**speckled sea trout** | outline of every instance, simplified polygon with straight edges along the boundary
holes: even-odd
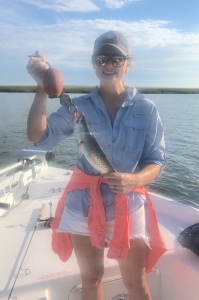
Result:
[[[80,155],[84,155],[88,162],[96,169],[103,174],[111,172],[116,172],[116,171],[109,160],[101,147],[94,136],[90,131],[88,124],[85,117],[83,113],[82,113],[76,118],[74,126],[74,130],[78,143],[78,148]]]

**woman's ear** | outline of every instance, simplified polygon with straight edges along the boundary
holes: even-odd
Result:
[[[131,68],[132,64],[131,63],[131,59],[128,59],[127,61],[125,73],[127,73],[127,71]]]

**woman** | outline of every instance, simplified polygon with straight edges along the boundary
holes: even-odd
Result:
[[[89,128],[95,135],[98,141],[117,172],[103,175],[107,182],[100,185],[100,189],[105,210],[107,223],[106,232],[106,243],[110,244],[113,237],[115,217],[115,194],[126,194],[128,199],[130,243],[126,260],[118,260],[123,282],[127,289],[131,300],[148,300],[152,298],[145,279],[146,267],[146,255],[151,246],[151,237],[148,233],[148,224],[146,218],[146,199],[143,195],[133,192],[133,190],[153,181],[157,177],[165,163],[165,149],[163,129],[156,106],[139,93],[135,88],[125,86],[123,80],[125,74],[131,66],[131,59],[127,39],[120,33],[113,30],[102,35],[95,40],[92,61],[93,67],[100,83],[90,94],[73,99],[78,108],[78,112],[83,112],[89,124]],[[80,190],[72,190],[67,197],[61,221],[59,225],[59,231],[69,232],[80,269],[82,281],[82,300],[103,300],[102,281],[104,269],[103,262],[104,250],[96,247],[92,246],[87,225],[90,202],[90,188]],[[47,95],[43,86],[43,73],[48,67],[43,58],[31,57],[26,68],[36,81],[38,86],[34,101],[28,117],[28,137],[31,142],[48,149],[73,134],[73,116],[67,111],[66,107],[62,107],[47,119],[46,112]],[[85,173],[94,176],[99,175],[98,171],[91,166],[83,156],[78,155],[77,162],[77,167]]]

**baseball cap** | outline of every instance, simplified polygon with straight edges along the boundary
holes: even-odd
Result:
[[[125,36],[121,33],[117,31],[108,31],[97,38],[94,43],[93,55],[98,54],[100,50],[103,46],[111,46],[119,50],[123,55],[127,56],[129,55],[129,51],[128,42]]]

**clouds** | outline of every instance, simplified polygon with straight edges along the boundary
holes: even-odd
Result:
[[[17,29],[16,26],[5,26],[1,34],[1,40],[4,45],[4,52],[9,49],[16,49],[17,52],[28,52],[37,48],[41,51],[55,56],[57,62],[72,56],[77,57],[83,55],[88,59],[92,52],[92,47],[94,39],[100,34],[108,30],[119,30],[125,34],[129,40],[130,45],[133,50],[134,55],[144,60],[147,53],[159,51],[160,55],[166,53],[164,60],[170,61],[179,60],[183,60],[186,56],[186,60],[198,60],[199,46],[199,33],[184,33],[171,27],[169,22],[162,20],[143,20],[135,22],[128,22],[117,20],[91,19],[89,20],[77,20],[63,21],[59,20],[56,24],[49,25],[19,26]]]
[[[15,4],[25,4],[34,6],[42,10],[50,10],[58,13],[71,12],[91,12],[98,11],[100,10],[102,5],[104,4],[107,8],[112,9],[118,9],[123,7],[133,2],[142,1],[140,0],[80,0],[50,0],[46,1],[36,0],[9,0],[9,3],[14,5]],[[1,1],[5,3],[5,0]]]
[[[50,64],[59,68],[66,77],[70,76],[70,84],[93,84],[93,74],[91,60],[94,39],[107,30],[118,30],[124,33],[128,38],[135,60],[133,64],[133,71],[128,75],[130,80],[134,77],[139,79],[138,85],[148,86],[153,74],[155,79],[158,75],[160,81],[161,75],[168,76],[168,81],[167,86],[174,84],[174,76],[180,78],[184,73],[184,79],[186,76],[186,72],[190,74],[194,69],[195,75],[199,66],[199,32],[188,32],[175,28],[172,22],[164,19],[143,19],[135,21],[129,19],[107,18],[102,13],[99,19],[99,7],[102,0],[90,1],[82,0],[81,5],[85,4],[85,8],[91,11],[89,15],[81,14],[72,14],[61,12],[60,6],[64,9],[78,9],[79,1],[57,1],[53,0],[45,1],[22,0],[28,3],[27,7],[17,6],[11,8],[9,5],[4,7],[0,12],[2,17],[0,34],[1,46],[0,51],[1,69],[4,76],[0,77],[0,84],[18,83],[22,84],[27,81],[27,76],[25,68],[29,54],[33,54],[35,50],[39,50],[41,54],[45,55]],[[111,5],[116,8],[119,5],[130,4],[130,1],[110,1],[106,0],[106,6]],[[5,75],[11,67],[16,70],[21,68],[20,76],[16,73]],[[192,86],[198,84],[196,78],[193,80],[189,75],[189,81]],[[30,11],[29,6],[33,1],[36,8],[34,12]],[[12,3],[22,3],[22,1],[12,0]],[[58,13],[51,11],[52,8],[57,9]],[[93,8],[96,13],[95,17],[92,17],[94,13]],[[142,83],[148,77],[147,83]],[[44,7],[52,6],[48,9]]]
[[[123,7],[127,5],[132,2],[142,1],[140,0],[104,0],[105,5],[109,8],[116,9],[122,8]]]
[[[82,1],[76,0],[50,0],[46,1],[36,0],[10,0],[10,2],[22,3],[26,3],[26,4],[35,6],[40,9],[50,10],[54,11],[58,13],[70,12],[74,11],[75,12],[90,12],[99,10],[99,8],[90,0],[80,0]]]

